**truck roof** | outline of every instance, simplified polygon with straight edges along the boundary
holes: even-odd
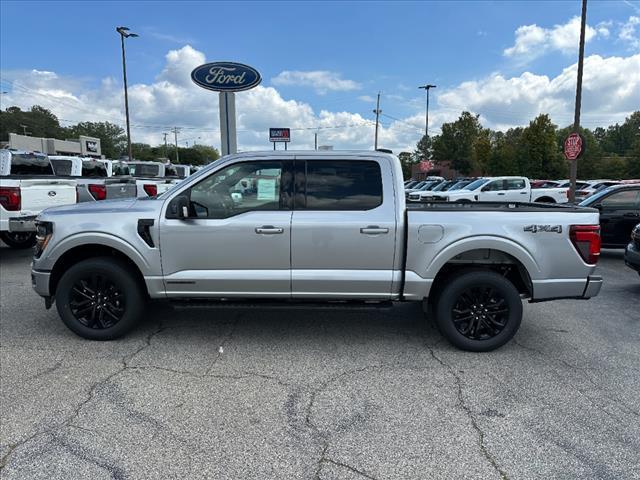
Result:
[[[386,158],[391,157],[395,158],[395,155],[384,152],[369,150],[329,150],[325,151],[305,150],[268,150],[264,151],[249,151],[228,155],[227,158],[239,158],[260,156],[261,157],[271,157],[278,158],[300,156],[316,156],[320,158],[335,157],[363,157],[361,156]]]

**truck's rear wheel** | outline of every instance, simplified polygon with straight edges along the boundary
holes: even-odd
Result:
[[[0,232],[0,239],[11,248],[20,249],[26,249],[30,248],[34,246],[36,242],[36,236],[35,232]]]
[[[451,278],[439,294],[436,306],[436,322],[441,333],[455,346],[461,349],[471,351],[491,351],[507,343],[516,334],[522,319],[522,301],[518,291],[512,283],[501,275],[492,271],[483,270],[465,272]]]
[[[72,266],[61,278],[56,290],[56,303],[59,314],[66,326],[81,337],[94,340],[110,340],[120,337],[135,327],[141,316],[145,301],[143,292],[134,275],[126,265],[115,258],[97,257],[82,261]]]

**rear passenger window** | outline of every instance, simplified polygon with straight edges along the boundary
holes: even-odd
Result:
[[[311,210],[369,210],[382,205],[382,183],[380,166],[377,162],[369,161],[306,161],[306,209]],[[305,206],[296,205],[300,208],[305,208]]]
[[[63,176],[70,176],[72,172],[72,160],[53,159],[50,160],[53,167],[56,175]]]
[[[48,157],[42,155],[26,154],[12,154],[11,159],[11,164],[10,175],[54,175],[52,167],[49,161]]]

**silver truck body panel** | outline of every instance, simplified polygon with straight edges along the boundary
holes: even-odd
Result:
[[[592,275],[595,267],[584,263],[569,239],[569,225],[598,225],[598,214],[595,210],[557,207],[486,208],[481,204],[469,204],[464,208],[448,208],[417,205],[406,210],[401,171],[398,160],[391,155],[373,152],[279,152],[252,152],[225,157],[199,171],[157,198],[98,202],[46,210],[39,219],[54,222],[53,237],[40,258],[34,260],[34,287],[40,295],[50,296],[48,274],[62,254],[77,246],[96,244],[112,247],[129,257],[141,271],[151,298],[225,298],[334,299],[338,300],[399,299],[418,301],[428,297],[435,278],[445,265],[458,262],[489,263],[496,255],[520,265],[531,285],[533,300],[563,297],[583,297],[596,295],[600,284]],[[383,184],[383,203],[367,211],[321,211],[303,210],[251,211],[220,220],[205,218],[171,219],[165,217],[169,202],[203,178],[233,163],[281,160],[370,160],[380,164]],[[151,219],[155,223],[149,230],[154,246],[147,245],[137,232],[138,219]],[[527,225],[554,225],[553,231],[527,232]]]

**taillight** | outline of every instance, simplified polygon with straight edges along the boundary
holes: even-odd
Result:
[[[88,187],[89,192],[90,192],[95,199],[96,200],[102,200],[106,199],[106,187],[105,185],[97,184],[89,184]]]
[[[147,194],[147,195],[152,197],[157,195],[157,185],[155,184],[144,184],[143,186],[144,190]]]
[[[0,204],[5,210],[10,211],[19,211],[21,208],[21,194],[20,187],[0,187]]]
[[[584,261],[588,264],[595,265],[599,259],[601,246],[600,229],[599,225],[572,225],[569,232],[570,240]]]

